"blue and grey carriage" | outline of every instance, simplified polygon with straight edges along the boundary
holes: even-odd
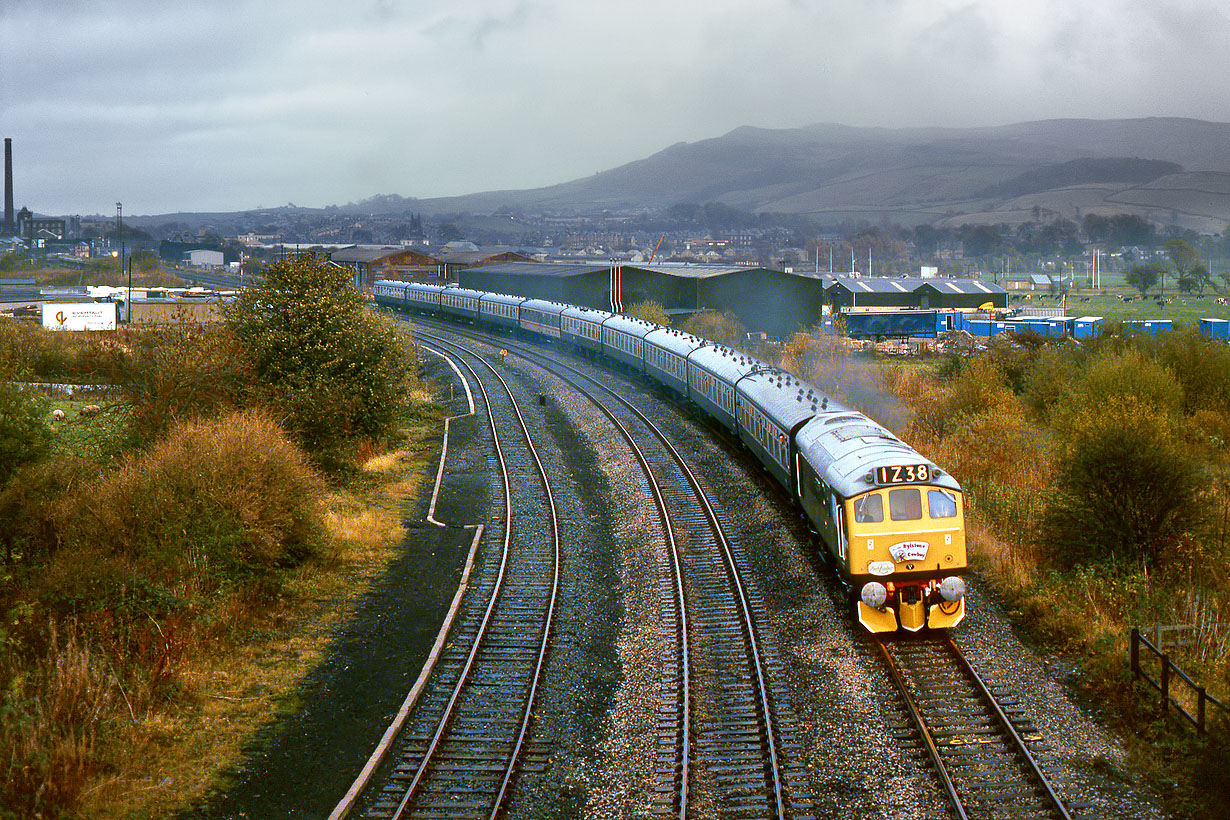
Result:
[[[597,309],[575,306],[569,306],[561,312],[560,336],[563,341],[575,348],[593,353],[602,353],[602,328],[604,323],[616,314]]]
[[[645,373],[686,399],[688,395],[687,372],[687,361],[692,352],[699,348],[713,343],[700,337],[669,327],[658,327],[644,336],[644,363]]]
[[[735,384],[743,377],[757,369],[770,369],[766,363],[726,346],[713,344],[697,348],[688,357],[687,377],[689,398],[701,409],[734,433],[738,433],[735,402]]]
[[[485,293],[480,291],[451,286],[443,288],[440,294],[439,310],[443,314],[472,321],[479,321],[481,300]]]
[[[603,351],[606,356],[639,372],[644,373],[644,339],[647,334],[661,327],[660,325],[624,315],[615,315],[602,324]]]
[[[735,386],[736,416],[739,438],[788,492],[794,492],[797,484],[795,449],[795,436],[798,430],[812,418],[826,399],[817,389],[786,371],[775,368],[758,368],[739,379]]]

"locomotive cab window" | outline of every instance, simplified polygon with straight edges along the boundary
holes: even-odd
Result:
[[[889,490],[889,506],[891,519],[895,521],[907,521],[920,520],[922,516],[921,494],[918,488],[902,488]]]
[[[855,523],[877,523],[883,521],[883,498],[878,492],[860,497],[854,501]]]
[[[933,519],[955,517],[957,513],[956,502],[954,494],[946,490],[934,489],[928,489],[928,509],[929,517]]]

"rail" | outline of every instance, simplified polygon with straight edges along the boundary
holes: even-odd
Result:
[[[1230,710],[1217,699],[1207,693],[1206,689],[1175,665],[1168,654],[1162,651],[1145,637],[1139,628],[1132,628],[1131,633],[1130,662],[1133,675],[1160,693],[1163,715],[1169,715],[1171,705],[1184,718],[1194,726],[1199,734],[1204,734],[1207,726],[1207,705],[1211,704],[1225,717],[1230,717]],[[1180,699],[1171,694],[1171,685],[1177,678],[1179,682],[1186,685],[1195,695],[1196,707],[1194,716],[1183,704]],[[1150,676],[1141,663],[1140,652],[1142,646],[1160,660],[1160,670],[1157,680]]]

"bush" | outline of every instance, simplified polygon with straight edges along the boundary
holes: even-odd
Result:
[[[647,300],[630,306],[627,311],[628,315],[650,322],[665,326],[670,326],[671,322],[662,305],[654,300]]]
[[[1142,339],[1141,343],[1149,354],[1161,365],[1173,373],[1183,389],[1183,410],[1192,415],[1200,411],[1230,412],[1230,348],[1224,344],[1215,344],[1204,338],[1194,329],[1185,329],[1164,334],[1154,339]]]
[[[51,432],[45,420],[46,402],[42,399],[30,396],[7,382],[0,381],[0,487],[4,486],[22,464],[40,460],[48,450],[51,438]]]
[[[83,485],[97,475],[97,468],[83,459],[65,457],[27,465],[17,472],[0,493],[0,521],[7,522],[0,530],[0,544],[3,548],[6,564],[37,565],[50,558],[63,542],[63,538],[72,531],[75,514],[75,500]]]
[[[714,311],[705,311],[691,316],[680,326],[681,330],[711,341],[737,349],[742,349],[746,344],[746,329],[734,314]]]
[[[357,441],[383,439],[396,434],[395,426],[405,402],[412,375],[412,358],[407,340],[391,320],[367,310],[367,299],[353,287],[350,270],[328,267],[311,255],[270,265],[260,286],[245,291],[228,310],[228,320],[243,349],[268,403],[320,465],[337,467]]]
[[[316,548],[322,531],[318,503],[324,488],[301,454],[272,420],[256,411],[244,411],[216,421],[183,423],[174,427],[167,438],[101,480],[82,501],[82,525],[77,534],[78,547],[118,556],[155,578],[170,579],[186,577],[206,586],[245,581],[275,568],[295,565]]]
[[[5,775],[0,781],[0,817],[61,817],[65,806],[73,805],[98,769],[94,753],[100,734],[121,696],[104,659],[84,645],[73,627],[62,639],[53,625],[48,636],[51,649],[46,658],[30,667],[15,668],[8,657],[0,662],[0,682],[7,683],[4,705],[0,709],[0,749],[4,749]]]
[[[1039,351],[1030,370],[1024,376],[1024,397],[1034,412],[1044,421],[1050,420],[1054,411],[1069,402],[1072,395],[1079,391],[1082,374],[1082,365],[1073,349],[1049,346]]]
[[[1115,396],[1098,405],[1088,405],[1072,414],[1063,435],[1056,493],[1045,514],[1042,546],[1059,565],[1067,567],[1091,562],[1140,563],[1151,568],[1187,535],[1201,526],[1203,509],[1198,496],[1203,481],[1199,470],[1182,445],[1176,423],[1168,413],[1134,396]]]
[[[996,412],[1010,408],[1017,402],[1008,378],[995,361],[988,357],[978,357],[967,362],[952,382],[947,402],[947,413],[952,416],[973,416],[981,413]]]
[[[166,432],[174,422],[236,409],[248,401],[253,388],[246,361],[233,335],[222,325],[177,325],[137,330],[122,327],[113,344],[94,344],[91,354],[95,374],[122,390],[122,402],[130,411],[128,417],[129,436],[133,443],[150,443]]]
[[[1095,408],[1118,398],[1131,397],[1141,404],[1156,408],[1171,418],[1176,418],[1181,414],[1183,402],[1183,389],[1174,372],[1134,347],[1128,347],[1122,350],[1107,348],[1094,355],[1086,366],[1083,379],[1070,396],[1067,405],[1068,412],[1079,412],[1085,408]]]
[[[45,331],[39,325],[6,317],[0,317],[0,375],[5,379],[43,381],[77,380],[84,369],[82,361],[85,348],[74,334]]]

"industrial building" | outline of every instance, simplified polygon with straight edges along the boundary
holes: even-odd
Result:
[[[701,265],[660,265],[652,266],[587,264],[507,263],[460,271],[457,282],[464,287],[552,300],[608,310],[623,309],[649,299],[663,306],[669,316],[684,316],[704,310],[731,311],[748,330],[780,338],[815,327],[825,314],[860,311],[948,309],[966,311],[1007,309],[1008,293],[998,285],[974,280],[857,278],[789,273],[761,268]]]

